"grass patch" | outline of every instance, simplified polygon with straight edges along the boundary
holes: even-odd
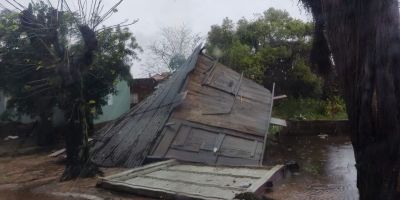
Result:
[[[292,120],[343,120],[347,118],[346,108],[343,99],[338,97],[334,97],[329,100],[311,99],[312,98],[304,99],[298,99],[290,98],[274,102],[273,115],[275,117]]]

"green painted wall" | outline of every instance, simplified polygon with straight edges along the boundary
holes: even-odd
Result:
[[[116,95],[109,95],[108,105],[102,106],[103,114],[98,116],[94,121],[94,124],[102,123],[108,121],[112,120],[117,118],[126,112],[130,110],[130,89],[126,81],[120,81],[116,86],[117,91],[118,91]],[[59,126],[65,124],[64,112],[57,108],[54,108],[53,123],[55,126]],[[6,98],[1,91],[0,94],[0,115],[5,111],[6,104],[5,102]],[[24,123],[29,123],[36,120],[24,115],[20,118],[14,120]]]
[[[117,91],[118,91],[116,95],[109,95],[108,103],[109,104],[102,107],[103,113],[103,114],[99,116],[94,120],[94,124],[96,124],[112,120],[117,118],[126,112],[129,111],[130,105],[130,89],[127,82],[125,81],[120,81],[116,86]]]

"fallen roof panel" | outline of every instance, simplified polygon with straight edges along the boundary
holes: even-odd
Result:
[[[92,160],[96,163],[102,166],[116,166],[131,167],[140,166],[148,154],[152,145],[168,119],[172,110],[178,105],[181,100],[180,94],[189,73],[194,69],[201,48],[201,44],[180,68],[151,95],[128,112],[112,122],[111,122],[101,131],[101,135],[96,139],[96,143],[94,147]]]
[[[173,160],[169,160],[148,165],[130,170],[111,176],[103,178],[99,181],[98,185],[102,187],[122,191],[129,192],[141,195],[165,199],[176,199],[180,197],[187,199],[227,200],[232,199],[238,194],[250,192],[259,195],[263,192],[263,188],[266,182],[270,181],[283,173],[284,166],[280,165],[272,167],[237,167],[215,166],[198,165],[180,162]]]

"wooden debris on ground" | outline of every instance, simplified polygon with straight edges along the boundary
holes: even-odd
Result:
[[[210,166],[181,162],[174,160],[168,160],[147,165],[129,170],[118,174],[103,178],[98,182],[98,186],[115,190],[127,192],[156,198],[169,199],[176,199],[180,198],[189,199],[226,200],[233,199],[240,194],[245,193],[252,193],[260,197],[264,192],[266,183],[277,179],[277,176],[283,176],[284,165],[279,165],[272,167],[239,167],[217,166]]]

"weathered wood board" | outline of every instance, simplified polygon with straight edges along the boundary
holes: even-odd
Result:
[[[187,84],[183,89],[188,94],[180,105],[176,107],[168,121],[169,126],[164,127],[150,154],[150,158],[165,158],[209,164],[239,166],[260,165],[263,160],[264,142],[268,128],[273,95],[269,90],[227,67],[204,55],[199,55],[195,69],[188,75]]]
[[[283,166],[279,165],[272,167],[236,167],[216,166],[196,165],[187,163],[179,162],[175,160],[168,160],[147,165],[104,178],[99,181],[98,185],[105,188],[133,193],[145,196],[166,199],[179,199],[177,198],[192,199],[223,200],[234,199],[235,196],[241,193],[250,192],[260,195],[266,182],[270,181],[283,173]]]
[[[241,166],[248,165],[261,165],[264,159],[265,142],[269,125],[273,102],[273,94],[267,89],[230,68],[219,63],[214,59],[201,53],[201,46],[199,46],[182,66],[151,95],[122,116],[103,128],[96,140],[93,150],[92,161],[101,166],[113,166],[134,167],[139,166],[151,159],[172,159],[208,164]]]

